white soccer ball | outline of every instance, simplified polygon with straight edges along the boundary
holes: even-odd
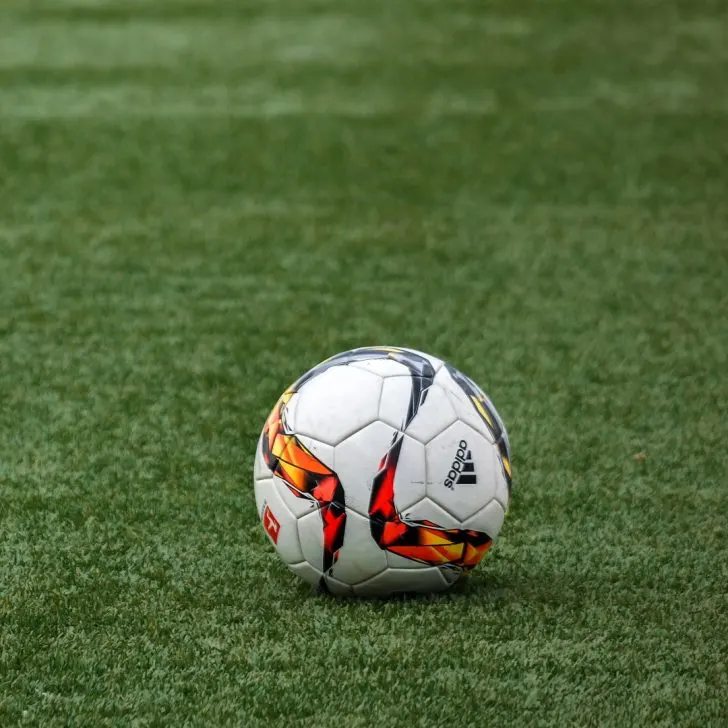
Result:
[[[304,580],[336,595],[380,596],[394,593],[443,591],[478,564],[500,531],[510,499],[511,481],[510,447],[504,424],[489,399],[473,381],[445,362],[417,351],[394,347],[367,347],[340,353],[314,367],[283,393],[268,418],[258,443],[254,469],[255,502],[265,530],[281,559]]]

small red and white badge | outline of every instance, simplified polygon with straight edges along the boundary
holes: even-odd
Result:
[[[263,526],[266,532],[274,544],[277,544],[280,530],[280,524],[273,514],[269,506],[266,504],[264,508],[262,516]]]

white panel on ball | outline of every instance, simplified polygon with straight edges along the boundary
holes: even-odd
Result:
[[[381,421],[398,430],[404,426],[410,401],[412,389],[412,376],[396,376],[384,379],[378,416]]]
[[[297,519],[298,533],[302,554],[306,562],[321,573],[323,569],[324,537],[323,528],[323,523],[321,515],[318,510]]]
[[[292,571],[307,583],[313,586],[317,586],[320,582],[321,576],[321,572],[316,570],[316,569],[306,562],[302,562],[297,564],[290,564],[289,566]]]
[[[354,594],[361,596],[384,596],[388,594],[407,592],[416,593],[431,593],[445,590],[449,585],[443,577],[438,567],[423,567],[417,570],[389,568],[373,578],[354,586]]]
[[[408,368],[403,364],[392,359],[383,358],[381,359],[370,359],[362,361],[352,362],[349,366],[355,367],[376,375],[383,378],[401,376],[410,376]]]
[[[275,475],[274,480],[282,499],[291,511],[296,517],[300,517],[318,509],[318,505],[312,497],[302,497],[293,492],[283,480]],[[334,449],[333,447],[317,441],[309,437],[299,436],[298,439],[309,451],[325,465],[333,470],[334,454]]]
[[[428,360],[432,365],[435,372],[437,372],[442,368],[444,361],[434,356],[418,350],[414,349],[408,349],[408,350]]]
[[[389,567],[397,569],[403,569],[420,570],[430,568],[415,560],[406,558],[397,554],[391,552],[387,552],[387,562]],[[447,583],[452,584],[462,575],[462,569],[451,566],[438,566],[442,577]]]
[[[492,433],[482,419],[471,399],[453,379],[447,369],[443,368],[437,375],[436,380],[447,394],[448,398],[456,413],[458,419],[466,423],[493,443]]]
[[[265,503],[271,499],[271,492],[274,487],[272,476],[266,479],[256,479],[254,483],[254,490],[257,514],[261,517],[264,509]]]
[[[336,596],[341,596],[345,597],[354,595],[353,588],[349,585],[339,581],[332,577],[327,575],[325,578],[326,587],[330,593]]]
[[[345,584],[352,585],[370,578],[383,571],[388,566],[385,554],[376,544],[372,538],[369,519],[361,516],[347,508],[347,515],[344,540],[338,558],[331,571],[331,575],[336,579]]]
[[[505,512],[502,505],[496,500],[492,500],[477,513],[465,521],[464,527],[486,533],[494,541],[501,530],[505,516]]]
[[[495,497],[502,506],[507,513],[510,503],[510,492],[504,472],[502,462],[499,454],[497,454],[494,470],[494,480],[496,484]]]
[[[330,445],[335,445],[377,419],[382,383],[382,378],[345,364],[328,369],[305,384],[299,393],[295,414],[295,429],[297,434],[306,435]]]
[[[455,422],[457,418],[456,413],[446,393],[439,386],[433,385],[426,392],[424,403],[419,409],[415,417],[406,430],[407,434],[424,444],[426,444],[450,425]]]
[[[259,439],[255,454],[254,467],[254,480],[269,479],[272,474],[265,463],[263,458],[261,446],[262,440],[262,434]]]
[[[288,564],[297,563],[303,561],[304,557],[299,540],[297,525],[297,520],[280,497],[280,492],[273,481],[259,481],[255,484],[256,498],[259,514],[269,539],[274,545],[282,560]]]
[[[441,576],[446,583],[450,586],[460,579],[465,574],[461,568],[450,566],[441,566],[436,568],[438,568]]]
[[[387,564],[390,568],[401,569],[419,569],[428,568],[423,563],[413,559],[409,559],[393,552],[386,551]]]
[[[421,500],[426,494],[426,469],[425,446],[409,436],[404,435],[394,481],[394,499],[397,510],[401,513]]]
[[[296,412],[298,403],[300,396],[299,392],[294,392],[290,397],[283,410],[283,416],[286,426],[289,431],[295,431],[296,427]]]
[[[368,516],[372,482],[379,469],[381,460],[390,447],[396,430],[382,422],[378,421],[370,424],[339,443],[334,449],[334,469],[343,487],[346,499],[345,505],[363,516]]]
[[[318,511],[319,505],[312,497],[308,497],[300,496],[293,492],[285,482],[277,476],[274,476],[274,483],[281,499],[296,518],[299,518],[314,511]]]
[[[427,497],[423,499],[406,510],[402,515],[403,519],[409,521],[429,521],[445,529],[460,528],[461,524],[453,515],[447,512]]]
[[[298,440],[322,463],[332,470],[334,470],[334,446],[319,441],[309,436],[301,434],[297,434]]]
[[[466,424],[459,421],[452,425],[430,442],[426,448],[427,470],[427,496],[460,521],[469,518],[495,497],[497,483],[494,477],[494,464],[497,459],[496,452],[492,443]]]

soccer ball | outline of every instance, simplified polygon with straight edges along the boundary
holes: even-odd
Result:
[[[445,362],[417,351],[394,347],[366,347],[337,354],[310,370],[284,392],[268,417],[258,444],[254,468],[255,499],[265,532],[283,561],[305,581],[335,595],[382,596],[395,593],[443,591],[478,564],[500,531],[510,499],[511,483],[510,446],[505,428],[491,401],[472,380]]]

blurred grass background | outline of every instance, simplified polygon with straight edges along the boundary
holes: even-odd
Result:
[[[727,469],[728,237],[728,8],[716,0],[449,2],[418,0],[234,2],[230,0],[4,0],[0,19],[0,725],[258,726],[633,725],[722,726],[728,724]],[[445,357],[483,383],[508,423],[514,449],[515,501],[499,543],[462,593],[407,602],[342,603],[313,596],[277,560],[258,526],[250,480],[255,439],[278,393],[301,372],[335,351],[372,343],[406,344]]]

